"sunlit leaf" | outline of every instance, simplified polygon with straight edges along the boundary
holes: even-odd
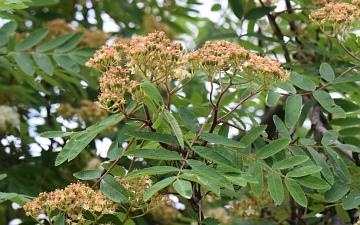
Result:
[[[108,174],[104,176],[100,183],[100,188],[101,192],[107,196],[110,200],[120,203],[125,203],[129,201],[130,199],[129,195],[124,187],[112,176]]]
[[[192,196],[192,187],[190,182],[185,180],[176,180],[173,184],[174,189],[182,196],[185,198],[190,199]]]
[[[276,140],[267,145],[260,149],[259,150],[256,154],[256,157],[259,159],[264,159],[269,157],[284,149],[284,148],[288,146],[291,141],[291,139],[287,138],[283,138]]]
[[[310,158],[307,156],[298,155],[296,156],[292,156],[280,161],[273,164],[272,168],[281,170],[284,169],[290,168],[294,166],[298,165],[308,160]]]
[[[144,195],[143,199],[144,201],[148,201],[154,194],[164,188],[172,183],[176,178],[177,177],[173,176],[164,179],[156,183],[147,190]]]

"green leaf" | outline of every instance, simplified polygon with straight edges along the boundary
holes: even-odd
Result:
[[[197,173],[192,170],[183,170],[179,177],[183,179],[189,180],[197,183],[201,185],[202,187],[207,189],[217,195],[220,195],[220,189],[218,185],[213,181]]]
[[[243,174],[235,173],[226,173],[225,176],[230,182],[236,185],[244,187],[246,186],[248,181],[241,175]]]
[[[221,4],[216,3],[218,4],[213,4],[211,8],[211,11],[217,11],[221,10],[222,7]]]
[[[56,53],[63,53],[71,51],[77,44],[81,41],[84,34],[84,33],[85,32],[81,31],[75,34],[63,44],[58,47],[53,51]]]
[[[42,28],[31,33],[28,37],[18,44],[15,48],[16,51],[23,51],[31,48],[37,44],[46,37],[49,31],[49,29],[47,28]]]
[[[322,78],[324,78],[326,81],[331,82],[335,79],[335,75],[333,70],[329,64],[327,63],[323,63],[320,65],[319,72]]]
[[[59,36],[53,40],[44,44],[43,44],[36,49],[36,52],[44,52],[55,48],[61,45],[71,38],[73,35],[73,33],[69,33]]]
[[[9,22],[4,24],[0,29],[0,35],[1,37],[0,42],[0,46],[4,46],[5,45],[9,42],[10,38],[13,34],[15,31],[17,27],[17,23],[15,21],[11,21]]]
[[[0,180],[2,180],[7,177],[7,174],[5,173],[1,174],[0,175]]]
[[[97,133],[91,136],[85,141],[80,141],[82,142],[76,141],[76,138],[80,138],[85,135],[82,131],[81,133],[80,133],[76,135],[68,142],[66,144],[64,147],[57,156],[55,162],[55,166],[61,165],[63,163],[67,160],[71,160],[76,157],[92,140],[96,137]],[[70,158],[70,153],[71,155],[71,159]]]
[[[291,171],[286,174],[287,177],[298,177],[307,176],[307,175],[319,172],[322,170],[322,167],[318,166],[305,166],[303,167],[297,168]]]
[[[339,134],[342,136],[355,136],[359,134],[360,134],[360,127],[348,127],[350,128],[346,128],[339,131]]]
[[[317,91],[313,93],[314,98],[316,99],[323,108],[329,112],[334,114],[342,118],[345,118],[346,116],[344,110],[339,106],[334,103],[334,101],[330,95],[330,94],[324,91]]]
[[[155,130],[156,129],[162,124],[164,116],[164,109],[162,109],[159,115],[156,119],[152,126]]]
[[[108,174],[104,176],[100,183],[100,189],[103,194],[107,196],[110,200],[120,203],[124,203],[129,202],[130,198],[128,193],[126,189],[112,176]]]
[[[245,146],[246,147],[250,146],[262,133],[266,129],[267,125],[261,125],[256,127],[250,131],[245,135],[242,137],[239,143]]]
[[[188,161],[187,159],[187,164],[192,167],[193,171],[194,170],[205,177],[214,181],[215,183],[221,187],[223,187],[229,189],[233,189],[233,188],[230,182],[221,174],[213,169],[209,167],[205,164],[199,161],[190,159]]]
[[[321,213],[325,208],[325,206],[321,204],[316,204],[318,205],[313,205],[309,207],[308,207],[311,211],[312,212],[305,214],[307,215],[302,216],[303,219],[307,218],[311,218],[316,217],[316,214]]]
[[[333,174],[330,169],[327,163],[326,162],[317,151],[310,147],[307,147],[308,150],[311,155],[318,166],[322,167],[321,173],[326,180],[331,184],[335,183],[334,182],[334,178]]]
[[[54,54],[53,57],[56,63],[66,70],[70,71],[71,72],[80,72],[80,68],[79,67],[68,55]]]
[[[131,156],[139,158],[151,159],[160,160],[183,160],[183,157],[177,153],[176,152],[172,152],[168,150],[150,149],[134,149],[132,150],[127,151],[123,154],[126,156]]]
[[[320,178],[312,176],[305,176],[303,177],[299,177],[294,179],[298,182],[298,183],[304,186],[314,189],[324,189],[329,187],[329,184],[324,180]]]
[[[343,198],[350,189],[349,185],[344,183],[340,181],[335,181],[330,190],[326,191],[324,197],[325,202],[335,202]]]
[[[40,53],[33,53],[33,57],[36,63],[40,68],[42,70],[47,74],[51,76],[53,75],[53,66],[51,60],[46,54]]]
[[[152,141],[164,143],[173,145],[178,146],[179,144],[178,140],[175,136],[167,134],[155,132],[134,131],[126,133],[127,135],[132,136],[143,139]]]
[[[228,3],[235,15],[241,22],[242,20],[242,18],[244,13],[244,9],[243,2],[238,0],[228,0]]]
[[[11,56],[13,57],[13,58],[23,72],[28,75],[33,75],[35,71],[35,69],[33,63],[33,62],[27,53],[21,52],[17,52]]]
[[[294,166],[298,165],[308,160],[309,158],[308,156],[300,155],[295,155],[297,156],[292,156],[290,157],[275,163],[272,167],[274,169],[278,169],[280,170],[290,168]]]
[[[119,149],[119,145],[117,141],[114,141],[110,146],[107,152],[107,158],[111,160],[116,160],[118,158],[122,156],[123,152],[123,151],[120,147]]]
[[[166,187],[172,183],[176,178],[176,176],[172,176],[164,179],[156,183],[147,190],[144,195],[143,199],[145,202],[149,200],[152,196],[160,190]]]
[[[290,81],[296,86],[303,90],[308,91],[313,91],[317,88],[316,87],[315,83],[311,80],[302,75],[299,74],[295,72],[291,72],[290,77]]]
[[[249,171],[252,176],[258,183],[250,183],[251,188],[253,191],[255,196],[258,197],[262,194],[263,186],[263,176],[262,165],[254,161],[250,161],[249,167]]]
[[[282,202],[284,197],[284,191],[282,181],[280,175],[276,172],[272,170],[269,170],[268,173],[268,186],[270,194],[270,195],[276,204],[281,205]]]
[[[353,209],[359,206],[360,204],[360,190],[353,190],[346,196],[345,197],[342,205],[345,210],[348,210]]]
[[[53,5],[59,3],[60,0],[31,0],[31,1],[26,3],[26,5],[35,7],[48,6]]]
[[[120,219],[115,215],[111,214],[103,214],[97,221],[96,219],[96,224],[111,224],[122,225],[122,223]]]
[[[232,147],[241,148],[245,148],[245,147],[242,143],[229,139],[228,138],[221,135],[219,135],[211,133],[204,133],[199,136],[209,142],[217,144],[219,144]]]
[[[277,7],[255,7],[247,12],[244,18],[244,19],[251,20],[255,20],[259,19],[264,16],[265,16],[276,8]]]
[[[274,107],[277,103],[280,97],[280,93],[276,92],[273,90],[269,90],[267,94],[266,100],[264,101],[266,101],[266,105],[270,107]]]
[[[341,149],[339,148],[344,149],[355,152],[360,153],[360,147],[354,145],[348,144],[340,144],[333,147],[335,147]]]
[[[274,123],[281,137],[286,138],[291,138],[287,127],[285,125],[277,115],[274,115],[273,118]]]
[[[196,133],[200,130],[200,125],[197,118],[196,117],[189,109],[183,106],[179,106],[178,111],[180,118],[181,118],[185,125],[191,132]]]
[[[260,149],[256,154],[256,158],[260,159],[264,159],[274,155],[278,152],[282,150],[290,144],[291,140],[292,139],[286,138],[282,138],[277,140],[276,140],[265,146]]]
[[[212,149],[200,146],[195,146],[194,145],[193,150],[202,157],[210,161],[212,161],[218,164],[231,171],[236,172],[241,172],[237,167],[236,165],[231,162],[231,161],[214,151],[214,149]]]
[[[326,132],[322,138],[321,143],[322,145],[326,146],[331,145],[336,141],[337,141],[339,134],[339,132],[334,130],[330,130]]]
[[[183,147],[184,149],[184,141],[182,132],[178,123],[174,116],[169,111],[165,110],[164,112],[164,116],[166,120],[167,120],[171,127],[182,149]]]
[[[339,118],[331,120],[330,122],[332,125],[341,126],[351,126],[360,124],[360,118],[352,117],[348,117],[344,118]]]
[[[96,51],[97,50],[99,49],[92,47],[82,47],[84,48],[77,49],[73,51],[72,50],[72,54],[79,56],[88,57],[92,57]]]
[[[117,165],[116,165],[111,169],[110,173],[115,176],[124,176],[126,173],[126,169],[125,171],[124,167]],[[113,163],[107,162],[102,163],[101,165],[105,170],[109,170]]]
[[[333,169],[336,175],[338,175],[343,181],[348,182],[351,180],[349,171],[346,164],[341,156],[339,156],[339,154],[332,149],[327,147],[325,147],[325,151],[327,154],[332,165],[333,165]]]
[[[300,205],[304,207],[307,207],[307,200],[304,192],[301,188],[297,182],[292,179],[288,178],[285,178],[285,184],[289,192],[296,202]]]
[[[178,172],[179,169],[174,167],[168,166],[154,166],[156,167],[151,167],[131,172],[128,174],[122,179],[127,180],[128,180],[143,176],[150,175],[157,175],[169,173],[174,172]]]
[[[219,225],[220,223],[220,221],[214,218],[209,217],[205,218],[202,222],[203,224],[208,225]]]
[[[182,196],[185,198],[190,199],[192,196],[192,187],[190,182],[186,180],[176,180],[173,184],[174,189]]]
[[[10,199],[17,197],[19,195],[16,193],[10,193],[0,192],[0,203],[1,203]]]
[[[348,223],[351,222],[351,219],[347,211],[343,209],[343,207],[342,206],[338,204],[338,205],[335,206],[335,210],[337,215],[346,222]]]
[[[40,134],[40,137],[47,138],[49,138],[62,137],[71,135],[75,132],[71,132],[57,131],[46,131],[48,132],[44,132]]]
[[[191,207],[192,206],[188,206],[187,205],[186,210],[192,219],[193,219],[198,222],[200,222],[199,217],[194,211]]]
[[[141,86],[145,93],[153,100],[159,103],[164,101],[163,100],[163,99],[157,88],[151,83],[149,82],[145,82],[141,84]]]
[[[99,170],[84,170],[77,172],[73,174],[74,177],[81,180],[91,180],[96,179],[101,177],[101,171]]]
[[[285,83],[279,83],[276,85],[285,91],[292,94],[296,94],[296,90],[294,86],[288,82],[283,82]]]
[[[54,224],[55,225],[64,225],[65,223],[65,214],[63,211],[62,213],[58,213],[60,214],[58,215],[56,220]]]
[[[335,104],[339,106],[347,113],[351,112],[355,112],[359,110],[360,108],[359,104],[358,104],[350,99],[345,99],[335,98],[334,100]]]
[[[122,225],[136,225],[136,224],[133,220],[129,218],[127,214],[120,212],[116,212],[115,215],[121,220],[119,221],[124,221],[125,218],[127,218],[127,221]],[[119,223],[114,223],[117,224]],[[119,225],[121,225],[120,223]]]
[[[302,102],[302,96],[298,95],[293,95],[295,96],[289,96],[286,101],[285,106],[285,122],[286,126],[290,128],[291,127],[295,125],[299,118],[301,112]]]

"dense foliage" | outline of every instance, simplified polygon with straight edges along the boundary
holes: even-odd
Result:
[[[10,0],[0,4],[0,16],[2,20],[0,46],[0,224],[7,224],[16,217],[24,224],[208,224],[336,224],[357,223],[360,202],[359,179],[360,128],[359,59],[359,40],[356,34],[360,20],[360,1],[277,1],[271,1],[231,0],[212,4],[211,11],[220,17],[215,21],[202,17],[197,10],[204,6],[198,0],[180,1],[110,1],[80,0],[71,2],[58,0]],[[118,30],[106,34],[102,31],[110,22],[117,25]],[[112,143],[105,150],[100,141]]]

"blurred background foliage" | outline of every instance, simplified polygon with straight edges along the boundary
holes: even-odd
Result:
[[[318,86],[324,85],[325,81],[320,79],[318,69],[322,62],[330,63],[337,75],[351,66],[349,57],[341,47],[332,39],[322,34],[318,27],[308,19],[308,15],[319,7],[323,1],[290,1],[286,0],[270,1],[235,0],[221,1],[180,0],[34,0],[15,0],[0,4],[0,99],[0,174],[6,173],[8,178],[0,180],[0,192],[17,193],[0,200],[0,224],[7,224],[17,217],[25,224],[33,224],[31,218],[26,217],[22,209],[14,206],[9,199],[21,205],[28,200],[29,196],[37,196],[40,192],[63,188],[71,182],[77,182],[72,174],[85,168],[94,169],[98,168],[104,159],[100,154],[106,144],[96,146],[96,142],[91,142],[81,154],[72,161],[55,168],[54,163],[57,153],[66,144],[67,138],[46,139],[38,137],[39,133],[52,130],[79,131],[92,124],[108,117],[108,113],[93,104],[97,97],[99,72],[83,65],[100,45],[120,40],[125,42],[137,35],[145,35],[156,30],[163,30],[170,39],[183,42],[189,51],[201,47],[205,41],[223,39],[237,42],[247,49],[262,55],[268,55],[278,59],[284,63],[284,67],[300,73]],[[232,201],[234,210],[227,210],[222,206],[229,198],[220,199],[209,198],[205,214],[219,219],[228,224],[268,224],[268,221],[286,221],[287,208],[280,209],[278,218],[262,217],[269,209],[269,198],[265,195],[255,201],[253,195],[245,189],[234,198],[242,198],[241,202]],[[283,101],[271,108],[265,106],[266,93],[262,93],[255,100],[246,102],[235,114],[244,120],[233,123],[250,123],[250,112],[256,120],[269,125],[267,131],[270,138],[277,133],[272,121],[273,114],[283,118]],[[355,117],[359,111],[360,99],[358,83],[359,75],[353,73],[328,88],[329,92],[337,93],[335,102],[343,107],[349,115]],[[170,207],[166,209],[159,209],[137,220],[137,224],[177,224],[188,224],[184,216],[187,212]],[[192,102],[201,105],[209,104],[207,99],[208,91],[206,84],[200,76],[182,90]],[[97,138],[97,142],[109,143],[109,139],[123,143],[127,137],[124,133],[137,128],[128,123],[113,127],[100,134]],[[350,34],[351,38],[345,39],[344,45],[357,56],[359,52],[358,36]],[[238,101],[244,93],[231,90],[222,100],[224,104],[230,105]],[[313,134],[305,111],[299,129],[303,136],[309,137]],[[354,129],[349,133],[343,132],[343,138],[356,145],[360,142],[355,136],[360,134],[359,129]],[[313,218],[311,222],[322,223],[335,214],[335,209],[324,209],[322,218]],[[172,103],[176,106],[185,105],[181,98],[175,97]],[[250,204],[258,214],[245,212]],[[124,157],[120,163],[126,167],[131,162]],[[139,161],[134,166],[140,168],[143,162]],[[206,6],[211,10],[204,15]],[[353,168],[353,172],[359,172],[358,168]],[[235,138],[239,139],[238,133],[234,133]],[[29,33],[35,34],[29,39]],[[351,220],[344,215],[344,220]],[[201,115],[200,109],[197,115]]]

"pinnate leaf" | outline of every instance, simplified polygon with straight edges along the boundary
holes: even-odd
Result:
[[[186,180],[176,180],[173,184],[174,189],[182,196],[185,198],[190,199],[192,196],[192,187],[190,182]]]
[[[196,133],[200,130],[200,125],[197,118],[196,117],[189,109],[183,106],[179,106],[178,111],[180,118],[181,118],[185,125],[191,132]]]
[[[294,125],[295,125],[299,118],[301,112],[302,102],[302,97],[299,95],[295,95],[293,96],[289,96],[286,101],[285,106],[285,122],[286,126],[290,128],[291,127]]]
[[[259,159],[264,159],[274,155],[278,152],[282,150],[290,144],[291,140],[292,139],[286,138],[283,138],[276,140],[265,146],[260,149],[259,150],[256,154],[256,157]]]
[[[318,166],[305,166],[303,167],[297,168],[291,171],[286,174],[287,177],[301,177],[306,176],[310,174],[316,173],[321,171],[322,167]]]
[[[308,160],[310,158],[307,156],[302,155],[298,155],[296,156],[292,156],[280,161],[273,164],[272,168],[274,169],[278,169],[280,170],[290,168],[294,166],[298,165]]]
[[[282,202],[284,197],[284,193],[282,181],[280,175],[276,172],[272,170],[269,170],[268,173],[268,186],[270,194],[270,195],[276,204],[277,203],[279,206]]]
[[[100,183],[100,189],[103,194],[113,201],[120,203],[124,203],[129,201],[130,198],[128,193],[126,189],[113,177],[110,175],[108,174],[104,176]]]
[[[16,51],[23,51],[28,49],[34,46],[39,43],[42,39],[46,37],[49,31],[49,29],[47,28],[42,28],[31,33],[28,37],[18,44],[15,48]]]
[[[307,207],[307,199],[304,192],[301,188],[297,182],[292,179],[288,178],[285,178],[285,184],[289,192],[296,202],[300,205],[304,207]]]
[[[172,176],[164,179],[156,183],[152,186],[145,192],[144,197],[143,196],[144,201],[148,201],[155,193],[169,185],[177,178],[174,176]]]
[[[81,180],[89,180],[96,179],[101,177],[101,171],[99,170],[84,170],[77,172],[73,174],[74,177]]]

